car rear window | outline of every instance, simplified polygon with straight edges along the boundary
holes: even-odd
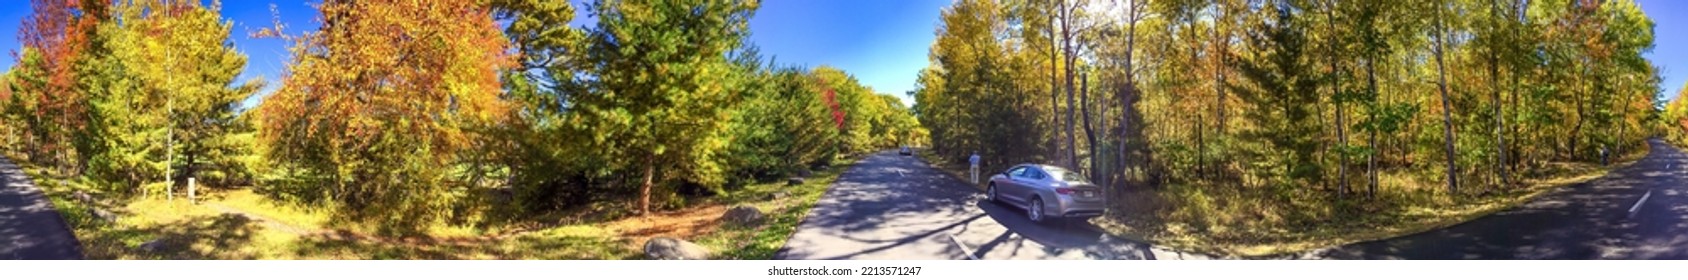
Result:
[[[1048,172],[1047,173],[1055,179],[1068,182],[1081,183],[1089,184],[1090,183],[1084,175],[1064,169],[1056,168],[1046,168]]]

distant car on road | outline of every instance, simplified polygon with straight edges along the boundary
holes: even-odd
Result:
[[[912,155],[912,150],[911,148],[907,146],[902,146],[899,152],[900,155]]]
[[[1081,174],[1055,166],[1039,164],[1018,164],[990,177],[986,191],[987,199],[992,202],[1009,204],[1026,210],[1028,218],[1034,222],[1042,222],[1055,218],[1080,218],[1101,216],[1107,203],[1101,188],[1090,182]]]

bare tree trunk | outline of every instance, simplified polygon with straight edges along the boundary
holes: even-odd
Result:
[[[1494,105],[1494,119],[1495,123],[1494,134],[1497,152],[1496,169],[1499,176],[1501,187],[1509,184],[1511,180],[1506,168],[1507,156],[1506,143],[1503,134],[1505,126],[1499,83],[1499,59],[1500,45],[1491,43],[1489,52],[1490,68],[1491,99]],[[1499,4],[1494,0],[1490,0],[1492,17],[1500,18]],[[1498,34],[1498,32],[1491,32],[1491,34]]]
[[[1367,156],[1368,174],[1369,180],[1367,198],[1375,198],[1378,187],[1378,177],[1377,162],[1383,149],[1379,148],[1377,142],[1378,131],[1374,125],[1369,134],[1368,145],[1372,151]],[[1375,99],[1378,94],[1375,76],[1375,67],[1373,64],[1372,58],[1368,56],[1366,60],[1366,67],[1368,87],[1369,94],[1373,96],[1373,102],[1380,102]],[[1368,121],[1375,124],[1376,114],[1375,109],[1368,113]]]
[[[1229,52],[1230,40],[1230,30],[1222,27],[1224,23],[1229,23],[1227,7],[1219,7],[1220,15],[1216,18],[1215,31],[1218,49],[1218,64],[1215,68],[1217,83],[1215,87],[1217,92],[1216,103],[1217,118],[1216,120],[1219,137],[1224,137],[1226,130],[1226,109],[1225,104],[1227,92],[1225,87],[1227,82],[1226,69]]]
[[[638,205],[640,213],[640,215],[649,216],[651,212],[651,200],[653,184],[655,164],[655,160],[651,157],[647,156],[646,165],[643,171],[642,180]]]
[[[1338,64],[1336,48],[1332,48],[1329,57],[1333,75],[1332,95],[1335,99],[1336,131],[1339,145],[1339,149],[1345,149],[1347,145],[1347,137],[1345,131],[1346,122],[1344,115],[1343,100],[1341,96],[1341,72]],[[1339,180],[1338,184],[1339,194],[1345,195],[1349,192],[1347,171],[1348,155],[1346,152],[1341,152],[1339,159]],[[1336,34],[1334,17],[1332,13],[1335,8],[1333,3],[1327,2],[1327,8],[1325,12],[1327,19],[1330,34]]]
[[[1059,5],[1062,31],[1061,45],[1064,63],[1068,66],[1063,70],[1066,85],[1067,105],[1065,129],[1067,153],[1067,167],[1074,169],[1079,169],[1078,159],[1076,155],[1075,114],[1074,70],[1073,65],[1076,59],[1072,47],[1072,12],[1066,1],[1062,0]]]
[[[1196,126],[1195,135],[1198,146],[1196,154],[1198,158],[1197,166],[1197,174],[1198,178],[1204,179],[1208,178],[1208,170],[1206,166],[1206,157],[1205,159],[1206,146],[1204,137],[1205,123],[1205,113],[1196,113]]]
[[[195,177],[197,172],[196,163],[197,152],[189,152],[184,154],[184,161],[183,172],[179,175],[187,178],[191,178]],[[197,145],[190,143],[187,148],[197,150]]]
[[[1128,170],[1126,160],[1130,150],[1127,146],[1131,123],[1130,120],[1133,113],[1132,100],[1137,93],[1134,67],[1133,63],[1135,42],[1135,32],[1139,18],[1138,11],[1139,5],[1136,1],[1132,1],[1128,9],[1129,25],[1126,36],[1125,73],[1126,85],[1123,93],[1119,96],[1122,113],[1119,140],[1120,144],[1118,148],[1122,174],[1122,181],[1126,181]]]
[[[1059,95],[1059,68],[1060,58],[1059,49],[1056,43],[1058,40],[1054,33],[1056,28],[1056,16],[1051,14],[1049,18],[1048,33],[1050,46],[1049,50],[1050,60],[1050,70],[1049,75],[1050,79],[1051,113],[1052,122],[1055,126],[1055,137],[1051,141],[1055,149],[1054,154],[1054,158],[1059,159],[1064,151],[1061,140],[1064,137],[1061,129],[1064,125],[1060,120]]]
[[[1080,77],[1082,92],[1080,98],[1083,100],[1079,103],[1084,106],[1079,107],[1083,110],[1083,127],[1086,138],[1091,159],[1089,160],[1090,176],[1095,177],[1101,174],[1099,162],[1097,159],[1098,149],[1097,141],[1091,121],[1091,112],[1086,104],[1090,104],[1088,97],[1088,73]]]
[[[1518,111],[1521,105],[1520,90],[1521,80],[1521,76],[1515,68],[1512,74],[1512,81],[1510,91],[1512,97],[1511,101],[1514,109],[1514,115],[1519,115]],[[1517,143],[1520,141],[1516,141],[1508,148],[1516,158],[1508,166],[1509,172],[1516,173],[1519,165],[1524,162],[1524,153]],[[1512,139],[1520,139],[1520,134],[1519,130],[1522,125],[1516,124],[1509,128]]]
[[[1518,111],[1521,106],[1520,89],[1522,76],[1515,66],[1511,74],[1512,77],[1511,92],[1514,111],[1513,114],[1518,116]],[[1527,25],[1527,18],[1521,9],[1527,8],[1529,1],[1512,1],[1512,5],[1508,10],[1513,14],[1508,17],[1517,20],[1508,24],[1518,24],[1514,26],[1523,26]],[[1519,141],[1514,141],[1509,148],[1514,156],[1513,162],[1509,163],[1507,167],[1510,173],[1517,174],[1519,165],[1525,162],[1525,157],[1521,147],[1518,143]],[[1511,128],[1511,136],[1514,140],[1521,138],[1519,130],[1522,125],[1514,124]]]
[[[1619,115],[1618,122],[1619,123],[1615,137],[1617,141],[1614,157],[1620,157],[1625,154],[1627,145],[1626,147],[1625,143],[1628,124],[1625,120],[1629,114],[1633,94],[1626,94],[1621,95],[1619,103],[1622,105]],[[1612,84],[1622,87],[1621,82]],[[1620,89],[1615,92],[1625,92]]]
[[[1099,167],[1097,175],[1101,180],[1100,184],[1105,187],[1111,186],[1114,181],[1111,176],[1113,168],[1117,168],[1117,163],[1108,160],[1112,157],[1108,157],[1105,153],[1104,145],[1098,144],[1097,150],[1097,154],[1092,155],[1091,159],[1098,162]],[[1094,126],[1098,131],[1097,141],[1107,142],[1109,133],[1107,131],[1113,124],[1109,123],[1109,118],[1106,117],[1110,111],[1109,102],[1094,102],[1095,107],[1094,114],[1097,115]],[[1098,96],[1097,100],[1110,100],[1102,96]]]
[[[1216,116],[1216,138],[1219,142],[1226,138],[1227,126],[1226,109],[1227,93],[1226,89],[1228,60],[1231,34],[1226,25],[1229,21],[1226,3],[1218,2],[1219,15],[1215,20],[1214,29],[1217,58],[1214,69],[1216,80],[1215,88],[1216,92],[1215,106]],[[1222,153],[1214,161],[1215,167],[1212,172],[1218,173],[1225,170],[1224,166],[1228,161],[1227,154]]]
[[[1447,177],[1450,195],[1458,190],[1456,160],[1455,156],[1454,137],[1451,120],[1451,106],[1448,96],[1445,65],[1443,59],[1444,48],[1443,36],[1444,28],[1443,24],[1442,11],[1445,7],[1437,5],[1437,23],[1435,33],[1435,51],[1438,74],[1438,83],[1443,107],[1442,114],[1444,132],[1445,152],[1447,164]]]
[[[1579,155],[1578,151],[1583,125],[1586,119],[1584,104],[1584,97],[1586,89],[1586,85],[1583,79],[1586,74],[1577,75],[1577,84],[1583,86],[1573,91],[1575,103],[1575,114],[1577,119],[1569,136],[1570,142],[1568,159],[1577,160]],[[1586,63],[1579,68],[1587,69]]]

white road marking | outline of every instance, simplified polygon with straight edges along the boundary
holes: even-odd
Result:
[[[1650,197],[1651,190],[1649,190],[1629,209],[1629,217],[1633,217],[1646,200]]]
[[[971,260],[978,260],[978,257],[964,244],[960,241],[952,234],[948,234],[950,239],[955,245],[959,247],[962,252]]]

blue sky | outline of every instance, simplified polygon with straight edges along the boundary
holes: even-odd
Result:
[[[762,48],[763,54],[780,63],[809,66],[830,65],[844,70],[880,93],[890,93],[904,98],[906,104],[913,104],[913,99],[901,93],[913,89],[916,75],[927,64],[926,53],[933,36],[940,9],[950,1],[942,0],[924,0],[802,1],[777,0],[765,1],[751,22],[752,42]],[[253,39],[243,35],[271,25],[274,18],[269,9],[270,1],[226,1],[222,11],[224,17],[235,21],[235,46],[250,56],[248,68],[242,79],[261,77],[272,79],[280,77],[288,59],[287,43],[277,39]],[[313,4],[320,1],[274,1],[281,18],[290,35],[319,28]],[[573,26],[591,26],[596,20],[587,15],[585,2],[574,0],[577,16]]]
[[[912,104],[912,98],[902,94],[914,88],[916,73],[927,65],[927,50],[932,40],[940,9],[951,1],[945,0],[766,0],[751,22],[752,42],[760,46],[764,54],[782,63],[809,66],[830,65],[844,70],[881,93],[893,94]],[[272,80],[279,78],[288,59],[287,43],[277,39],[255,39],[247,37],[248,33],[271,25],[273,17],[269,7],[273,2],[289,33],[303,32],[317,28],[316,13],[308,1],[231,0],[224,3],[223,16],[235,23],[234,46],[251,57],[241,80],[260,78]],[[1647,57],[1662,68],[1665,79],[1661,94],[1670,99],[1688,79],[1688,36],[1672,35],[1688,29],[1688,0],[1639,0],[1641,7],[1656,24],[1656,47]],[[7,55],[0,59],[0,68],[8,68],[16,62],[9,55],[20,47],[15,34],[21,22],[30,11],[25,1],[17,0],[0,8],[0,46]],[[586,25],[593,21],[584,15],[584,5],[576,4],[581,14],[574,25]]]
[[[1639,0],[1638,2],[1642,9],[1655,24],[1655,46],[1651,53],[1644,54],[1655,66],[1659,67],[1664,78],[1661,95],[1668,99],[1674,99],[1680,89],[1688,79],[1688,36],[1682,36],[1683,32],[1688,32],[1688,1],[1676,0]]]

